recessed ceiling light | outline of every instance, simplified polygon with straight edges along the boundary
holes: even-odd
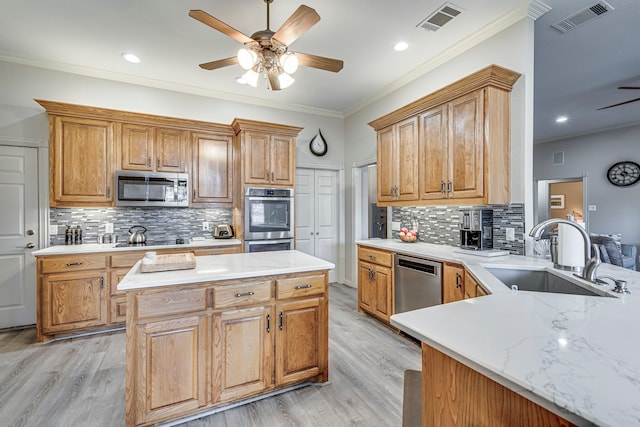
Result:
[[[399,52],[402,51],[406,50],[408,48],[408,44],[402,40],[394,45],[394,50],[399,51]]]
[[[126,61],[127,61],[131,63],[140,63],[141,61],[139,57],[132,53],[126,53],[126,52],[121,55]]]
[[[556,123],[562,123],[567,122],[568,118],[567,116],[561,116],[556,119]]]

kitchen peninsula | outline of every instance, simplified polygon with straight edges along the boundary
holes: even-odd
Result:
[[[270,392],[282,390],[308,382],[326,382],[328,378],[328,272],[334,264],[297,251],[234,254],[197,257],[195,269],[148,273],[140,272],[141,261],[118,283],[118,290],[126,293],[126,426],[146,425],[187,417]]]
[[[598,276],[610,276],[627,281],[630,294],[612,293],[613,284],[591,286],[604,296],[587,296],[539,292],[513,291],[491,274],[487,268],[509,268],[551,271],[573,281],[572,273],[554,269],[546,259],[510,255],[492,258],[459,254],[454,247],[421,243],[406,243],[390,239],[356,242],[362,246],[460,264],[488,291],[490,295],[393,315],[390,320],[391,324],[421,341],[423,356],[422,379],[423,425],[468,425],[470,419],[479,425],[577,425],[620,426],[637,425],[640,421],[640,388],[637,383],[640,376],[640,337],[632,328],[640,322],[640,273],[607,264],[600,265]]]

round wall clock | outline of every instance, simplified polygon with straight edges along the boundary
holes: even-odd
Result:
[[[327,152],[328,148],[327,143],[321,133],[320,128],[318,133],[310,142],[309,146],[311,153],[317,156],[324,156]]]
[[[607,173],[607,177],[611,184],[618,186],[629,186],[637,183],[640,179],[640,165],[634,162],[628,161],[623,161],[615,164],[610,167]]]

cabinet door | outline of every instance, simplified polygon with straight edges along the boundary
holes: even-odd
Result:
[[[448,106],[449,122],[449,137],[448,158],[449,165],[448,178],[451,182],[450,198],[475,198],[484,196],[484,118],[484,90],[480,90],[450,102]]]
[[[41,291],[42,329],[44,333],[52,333],[88,327],[104,325],[107,323],[107,279],[105,271],[87,271],[83,272],[54,274],[43,276]]]
[[[120,153],[121,159],[121,168],[125,170],[133,170],[150,171],[154,170],[154,133],[152,127],[133,124],[122,124],[120,131],[121,133]]]
[[[295,138],[286,136],[272,135],[270,142],[270,155],[271,183],[277,185],[290,186],[294,185],[295,171],[294,154],[295,156]]]
[[[450,264],[445,264],[443,268],[443,303],[448,303],[464,299],[464,276],[465,272],[462,266]]]
[[[228,205],[233,202],[233,145],[231,136],[201,133],[193,134],[193,158],[192,176],[193,180],[192,203],[196,204],[211,203],[223,203]]]
[[[414,117],[406,120],[395,125],[397,138],[396,141],[396,158],[395,163],[397,168],[396,177],[396,200],[401,200],[405,201],[418,199],[418,186],[419,182],[418,178],[418,162],[419,158],[418,151],[418,118]]]
[[[419,156],[420,198],[424,200],[441,199],[446,197],[447,175],[448,164],[447,159],[447,106],[442,106],[426,112],[420,116],[420,125],[421,127],[419,149]]]
[[[479,285],[473,277],[465,271],[464,285],[464,289],[465,299],[468,298],[474,298],[479,295],[477,295],[477,289]]]
[[[391,201],[395,200],[394,192],[395,182],[395,172],[397,168],[396,163],[394,137],[395,128],[390,126],[379,131],[377,135],[377,197],[378,201]]]
[[[359,262],[358,281],[358,291],[359,307],[371,313],[375,311],[376,302],[375,300],[377,291],[376,288],[376,282],[373,275],[376,268],[371,264],[363,262]]]
[[[207,347],[206,338],[207,323],[204,315],[158,321],[136,327],[137,350],[138,354],[132,359],[138,361],[136,382],[140,391],[131,397],[136,399],[136,424],[151,423],[180,415],[206,405],[206,363]]]
[[[326,372],[327,362],[326,358],[327,352],[327,318],[326,301],[323,297],[279,304],[276,307],[277,318],[276,345],[276,386],[312,378]]]
[[[387,267],[375,266],[374,274],[375,288],[375,309],[374,314],[383,320],[388,322],[390,317],[392,314],[392,297],[393,293],[392,288],[392,278],[391,269]]]
[[[185,143],[182,131],[177,129],[161,128],[156,128],[154,133],[155,161],[155,170],[163,172],[185,172]]]
[[[113,201],[112,190],[113,177],[112,173],[114,124],[108,121],[56,116],[53,120],[53,129],[52,142],[50,147],[51,181],[51,187],[50,202],[51,206],[76,206],[81,205],[104,206],[111,206]]]
[[[273,348],[276,323],[273,315],[271,306],[264,306],[230,311],[214,314],[213,318],[212,345],[212,365],[211,394],[213,403],[235,400],[249,395],[256,394],[273,385]]]
[[[270,137],[268,134],[253,132],[244,132],[245,141],[244,152],[243,154],[245,163],[245,174],[244,179],[246,184],[270,184],[270,179],[271,165],[269,164],[270,160]]]

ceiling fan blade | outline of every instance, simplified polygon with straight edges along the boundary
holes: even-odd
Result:
[[[621,86],[619,87],[617,88],[619,89],[640,89],[640,86]]]
[[[635,98],[637,99],[634,99],[619,103],[611,105],[597,109],[598,111],[606,109],[623,105],[635,102],[640,101],[640,98]]]
[[[271,90],[278,91],[276,90],[281,90],[280,83],[278,77],[278,71],[276,70],[271,70],[267,72],[267,73],[271,89]]]
[[[231,65],[239,63],[238,62],[238,60],[236,56],[232,57],[231,57],[224,59],[218,60],[205,63],[198,65],[202,68],[206,70],[213,70]]]
[[[189,16],[213,28],[234,39],[243,44],[252,43],[254,40],[235,29],[234,28],[201,10],[189,10]]]
[[[339,72],[343,68],[344,62],[340,60],[329,58],[308,54],[296,52],[295,54],[298,59],[300,65],[319,69],[334,72]]]
[[[288,19],[272,37],[287,47],[308,30],[320,20],[320,17],[315,10],[302,4]]]

